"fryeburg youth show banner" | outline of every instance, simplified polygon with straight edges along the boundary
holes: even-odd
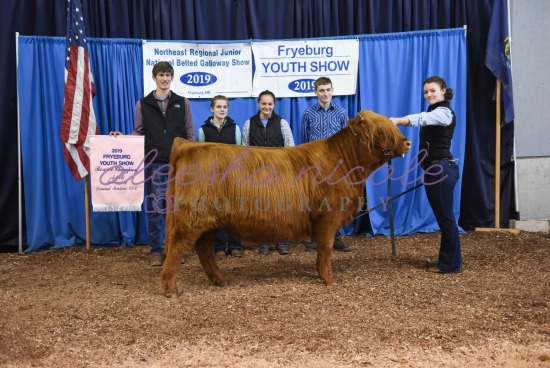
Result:
[[[314,95],[314,81],[320,77],[329,77],[338,88],[334,91],[334,95],[355,95],[357,82],[359,46],[358,39],[347,39],[345,40],[289,41],[259,42],[251,44],[255,60],[255,72],[253,80],[253,92],[256,96],[262,91],[267,89],[275,93],[276,97],[301,97]]]
[[[231,98],[240,97],[254,97],[264,90],[270,90],[278,97],[305,97],[314,95],[313,82],[322,75],[331,78],[333,84],[339,86],[334,95],[351,95],[356,93],[359,52],[359,43],[357,39],[327,40],[306,41],[272,41],[248,43],[198,44],[174,42],[144,41],[143,54],[144,96],[156,88],[152,75],[152,68],[158,61],[167,61],[174,67],[175,73],[171,88],[177,93],[189,98],[204,98],[209,99],[216,95],[221,94]]]

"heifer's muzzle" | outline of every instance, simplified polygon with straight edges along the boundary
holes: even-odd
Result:
[[[393,145],[391,145],[387,148],[384,149],[373,143],[373,148],[374,148],[382,153],[386,156],[390,156],[391,155],[391,151],[393,147]]]

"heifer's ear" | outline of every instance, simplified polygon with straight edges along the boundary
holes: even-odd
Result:
[[[366,120],[365,116],[364,115],[365,111],[363,110],[364,111],[359,111],[355,119],[357,123],[359,123]]]
[[[348,121],[348,125],[359,125],[360,122],[364,119],[359,112],[356,116],[349,119]]]
[[[370,125],[369,122],[371,122],[370,116],[368,115],[368,111],[360,111],[355,119],[356,121],[357,126],[362,128],[362,130],[366,130],[370,131],[373,127],[371,123]],[[367,116],[363,116],[366,114],[367,112]]]
[[[366,122],[374,122],[375,118],[377,114],[370,110],[363,110],[359,112],[356,118],[356,121],[359,122],[361,121]]]

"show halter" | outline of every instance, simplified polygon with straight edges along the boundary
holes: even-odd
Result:
[[[391,155],[391,151],[393,147],[393,145],[391,145],[387,148],[383,149],[374,143],[372,143],[373,148],[379,151],[385,155],[385,156],[389,156]],[[351,127],[351,125],[348,125],[348,127],[353,134],[353,135],[357,137],[358,136],[353,130]],[[364,141],[362,136],[361,135],[360,142],[362,143],[367,144],[369,143]]]

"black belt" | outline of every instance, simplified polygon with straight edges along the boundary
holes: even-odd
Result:
[[[444,158],[442,159],[436,160],[432,160],[427,162],[428,165],[440,162],[447,161],[453,162],[455,163],[459,160],[455,158]]]

